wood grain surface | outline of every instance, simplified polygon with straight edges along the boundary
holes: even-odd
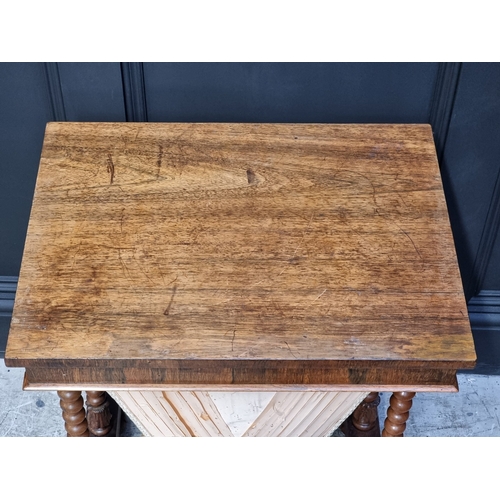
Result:
[[[308,371],[348,370],[426,368],[445,370],[473,367],[475,354],[431,131],[428,125],[50,123],[47,127],[6,354],[6,365],[65,371],[85,366],[110,382],[127,383],[124,369],[135,370],[135,378],[152,384],[151,369],[162,370],[161,382],[211,383],[210,373],[242,366],[249,384],[267,371],[296,368],[310,384],[321,377],[307,377]],[[225,376],[225,384],[236,382]]]
[[[219,393],[196,391],[122,391],[111,391],[111,395],[139,428],[144,436],[195,437],[316,437],[327,436],[335,430],[367,395],[362,392],[275,392],[264,398],[265,394]]]

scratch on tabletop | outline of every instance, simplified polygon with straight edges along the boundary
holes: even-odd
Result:
[[[314,298],[314,301],[318,300],[327,290],[328,289],[324,289],[322,293],[317,296],[315,300]]]
[[[403,197],[402,197],[400,193],[398,193],[399,198],[400,198],[405,206],[408,207],[408,206]]]
[[[235,328],[233,331],[233,334],[231,342],[231,349],[232,353],[234,351],[234,347],[235,333]]]
[[[110,184],[113,184],[115,169],[112,159],[111,154],[108,153],[107,166],[107,171],[110,175]]]
[[[177,280],[178,276],[176,276],[173,280],[168,283],[167,286],[168,286],[173,283]]]
[[[411,242],[416,252],[419,256],[421,260],[424,260],[422,256],[410,235],[400,227],[398,226],[399,228],[406,236]]]
[[[152,280],[148,275],[144,269],[141,265],[139,261],[135,256],[135,254],[132,255],[134,256],[132,256],[137,265],[139,269],[144,275],[150,283],[154,284]]]
[[[159,274],[162,280],[163,284],[163,285],[167,286],[165,284],[165,280],[163,272],[162,272],[160,267],[158,267],[157,270],[158,270],[158,274]]]
[[[156,177],[158,180],[160,173],[162,164],[163,154],[163,148],[160,144],[159,149],[159,150],[157,158],[157,168]]]
[[[416,252],[422,261],[424,261],[424,259],[410,235],[398,224],[394,221],[390,221],[410,240]],[[380,212],[378,208],[375,208],[375,212],[381,217],[386,220],[390,220],[389,218],[381,213]]]
[[[121,255],[121,249],[117,247],[119,260],[123,270],[124,275],[126,275],[129,279],[130,277],[130,272],[123,259]]]
[[[289,342],[284,341],[284,342],[287,346],[288,349],[294,358],[297,359],[297,358],[292,351],[288,343]]]
[[[175,284],[172,291],[172,293],[169,304],[168,305],[163,314],[167,316],[168,316],[174,299],[175,294],[176,294],[177,287]]]

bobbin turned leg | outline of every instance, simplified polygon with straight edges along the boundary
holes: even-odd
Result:
[[[112,417],[106,392],[100,391],[86,391],[87,398],[86,402],[87,408],[87,418],[89,430],[92,435],[99,437],[106,436],[110,431],[112,427]]]
[[[83,404],[83,399],[80,391],[57,391],[60,401],[60,406],[63,410],[62,415],[65,422],[65,427],[68,437],[88,437],[89,433],[88,428],[85,411]]]
[[[387,412],[387,417],[384,424],[384,429],[382,433],[382,437],[403,437],[403,433],[406,427],[406,422],[409,417],[409,411],[412,405],[412,399],[415,395],[415,392],[408,392],[394,392],[390,399],[390,406]]]
[[[378,406],[380,401],[379,392],[371,392],[358,406],[350,416],[345,421],[342,425],[341,428],[346,437],[380,437],[380,428],[378,414]]]

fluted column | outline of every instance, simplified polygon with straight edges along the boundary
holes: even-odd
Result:
[[[112,417],[106,392],[102,391],[86,391],[87,418],[89,430],[92,435],[99,437],[106,436],[110,431],[112,427]]]
[[[371,392],[358,406],[354,411],[344,422],[341,427],[341,429],[346,437],[380,437],[380,428],[378,414],[378,406],[380,401],[379,392]]]

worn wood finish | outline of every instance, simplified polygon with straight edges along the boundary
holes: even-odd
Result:
[[[86,391],[87,422],[90,433],[98,437],[106,436],[111,431],[112,425],[112,416],[107,398],[106,392],[102,391]]]
[[[154,360],[164,364],[165,368],[115,368],[108,366],[104,369],[97,367],[82,367],[77,370],[72,369],[71,365],[65,368],[26,368],[27,384],[34,388],[41,385],[51,389],[74,387],[88,390],[126,387],[147,390],[231,390],[234,386],[247,391],[260,391],[272,386],[274,390],[361,391],[389,391],[410,389],[423,392],[435,391],[456,392],[458,388],[455,370],[439,370],[415,368],[410,367],[405,369],[403,363],[382,365],[378,368],[350,368],[347,361],[345,369],[329,368],[330,362],[314,361],[274,362],[269,359],[262,368],[263,363],[244,360],[209,362],[169,363],[168,360]]]
[[[409,411],[412,405],[412,400],[416,392],[404,391],[402,392],[394,392],[390,399],[390,405],[387,411],[387,418],[385,419],[384,428],[382,432],[382,437],[403,437],[403,434],[406,427],[406,422],[409,417]]]
[[[50,123],[47,128],[6,355],[6,365],[29,367],[31,382],[135,384],[318,384],[441,385],[441,374],[449,381],[456,369],[474,366],[475,355],[430,127],[425,125],[349,125]]]
[[[58,391],[61,409],[63,410],[62,415],[65,422],[65,427],[68,437],[89,437],[89,432],[86,417],[86,413],[83,404],[83,398],[80,391]]]
[[[379,392],[371,392],[357,407],[341,426],[341,429],[347,437],[380,437],[380,427],[378,413],[378,408],[380,401]]]

